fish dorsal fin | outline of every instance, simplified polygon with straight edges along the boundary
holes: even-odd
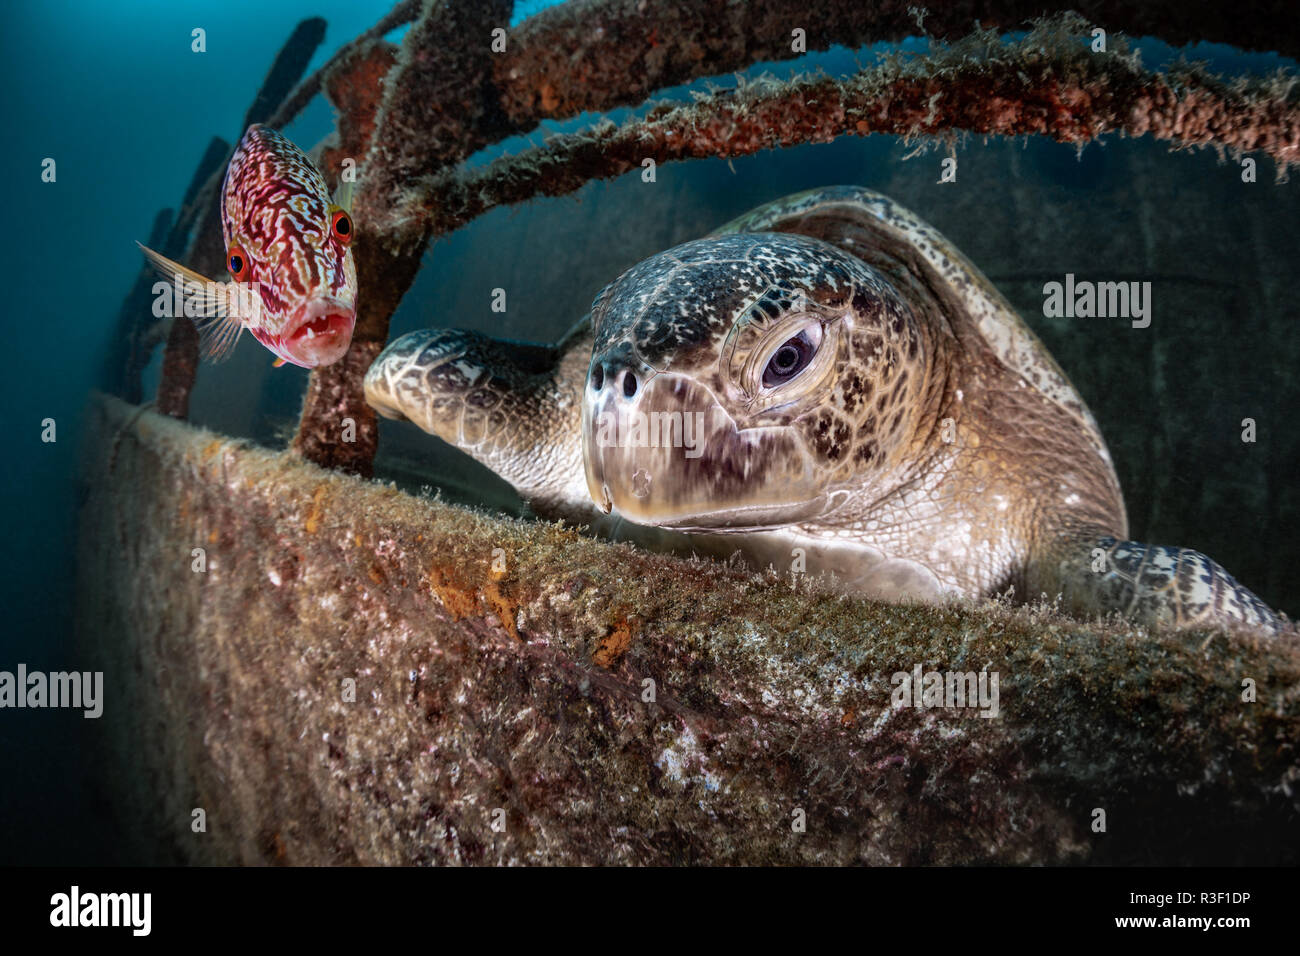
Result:
[[[192,318],[200,335],[200,353],[212,362],[222,362],[231,355],[243,329],[243,320],[231,308],[231,283],[216,282],[136,242],[159,276],[174,283],[180,277],[183,299],[182,317]]]

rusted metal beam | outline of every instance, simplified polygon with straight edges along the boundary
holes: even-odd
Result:
[[[759,82],[719,92],[692,104],[653,109],[645,118],[550,138],[545,145],[497,160],[470,173],[445,176],[426,193],[421,212],[431,218],[433,235],[448,233],[497,206],[575,192],[591,180],[612,178],[638,168],[648,159],[658,164],[684,159],[749,155],[760,150],[829,141],[843,135],[941,136],[968,133],[983,135],[1045,135],[1062,142],[1085,144],[1106,133],[1155,137],[1180,148],[1215,146],[1234,153],[1260,151],[1273,159],[1281,175],[1300,160],[1300,107],[1286,81],[1222,78],[1188,66],[1165,73],[1144,70],[1126,53],[1094,54],[1054,26],[1043,26],[1018,44],[1002,44],[991,32],[926,56],[864,70],[850,78],[806,77],[787,82]]]

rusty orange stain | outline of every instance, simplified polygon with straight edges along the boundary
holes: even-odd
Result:
[[[553,87],[548,83],[544,83],[539,90],[541,104],[543,112],[547,114],[554,113],[559,107],[560,103]]]
[[[462,589],[451,584],[447,573],[435,566],[430,572],[429,578],[432,589],[452,616],[453,620],[458,621],[477,610],[477,595],[475,591]]]
[[[494,581],[486,585],[484,592],[486,600],[496,613],[503,627],[517,640],[521,640],[515,621],[515,617],[518,605],[503,593],[498,582]]]
[[[312,507],[305,524],[305,531],[310,534],[314,534],[318,530],[322,513],[322,504],[326,489],[325,485],[320,485],[313,496]]]
[[[602,641],[593,655],[593,662],[602,668],[609,669],[617,663],[630,647],[632,638],[632,628],[625,619],[619,619],[611,631]]]
[[[430,571],[428,576],[432,590],[455,620],[490,611],[498,617],[503,628],[516,640],[522,640],[515,621],[519,602],[511,597],[494,581],[487,583],[481,591],[474,587],[464,587],[453,581],[452,572],[436,565]]]

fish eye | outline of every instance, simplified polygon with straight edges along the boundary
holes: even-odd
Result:
[[[331,231],[335,239],[345,245],[349,244],[353,233],[352,222],[347,212],[341,209],[336,209],[331,218]]]
[[[771,356],[763,372],[762,383],[764,387],[771,388],[785,384],[794,378],[807,367],[816,353],[818,347],[806,328],[781,344]]]
[[[228,269],[232,277],[237,281],[244,281],[248,276],[249,269],[248,260],[240,247],[236,246],[231,246],[228,251]]]

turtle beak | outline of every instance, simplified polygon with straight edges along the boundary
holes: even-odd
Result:
[[[582,432],[584,467],[588,493],[597,510],[603,514],[610,514],[613,508],[613,497],[609,486],[604,477],[604,458],[599,452],[593,453],[588,451],[589,437],[589,430],[584,420]],[[599,421],[606,412],[596,412],[596,420]]]
[[[596,360],[584,391],[581,429],[586,481],[590,498],[603,513],[616,509],[624,518],[640,524],[685,529],[761,528],[824,511],[824,479],[793,429],[776,426],[741,429],[709,389],[685,375],[636,369],[617,363]]]
[[[617,419],[618,411],[615,397],[609,389],[595,390],[590,376],[584,393],[583,410],[581,428],[585,476],[589,496],[600,513],[609,514],[613,508],[613,497],[605,478],[605,467],[606,457],[602,449],[608,433],[600,431],[605,422]]]

